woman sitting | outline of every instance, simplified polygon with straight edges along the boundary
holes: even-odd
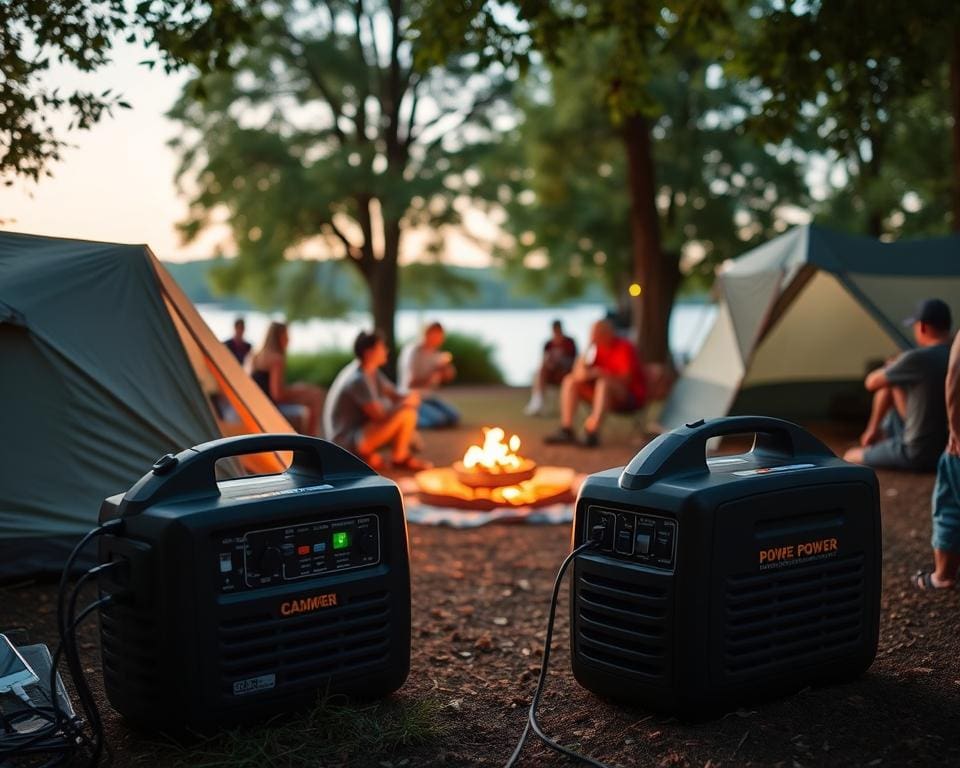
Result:
[[[272,322],[268,328],[263,344],[249,359],[250,372],[251,376],[271,399],[283,411],[283,405],[297,405],[306,407],[307,417],[303,429],[303,433],[314,436],[318,435],[324,399],[324,389],[304,381],[290,384],[285,383],[286,353],[289,339],[286,323]]]

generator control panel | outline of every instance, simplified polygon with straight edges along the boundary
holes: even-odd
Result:
[[[600,551],[629,559],[645,565],[672,570],[675,562],[677,531],[676,521],[642,511],[590,506],[587,515],[587,538],[596,525],[604,528],[604,535],[600,545]]]
[[[311,577],[374,565],[380,562],[381,548],[379,517],[373,513],[358,516],[303,522],[282,526],[230,533],[219,539],[216,566],[221,592],[227,593],[290,582]]]

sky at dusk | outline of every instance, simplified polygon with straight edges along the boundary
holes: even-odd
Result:
[[[61,134],[72,146],[64,150],[62,160],[50,166],[53,176],[36,183],[18,178],[11,187],[0,186],[0,229],[44,235],[149,245],[162,260],[181,260],[210,257],[225,233],[212,232],[184,246],[174,225],[185,217],[187,207],[174,182],[178,156],[166,144],[179,130],[178,124],[165,117],[188,78],[188,73],[165,74],[160,66],[152,70],[138,63],[152,55],[140,46],[120,44],[115,48],[112,64],[89,76],[63,69],[50,72],[48,82],[69,93],[78,88],[100,91],[109,88],[121,93],[133,109],[117,111],[88,130]],[[454,262],[478,267],[489,262],[486,249],[456,230],[448,236],[447,259]],[[477,210],[464,212],[468,228],[485,239],[496,235],[483,215]],[[407,238],[403,261],[415,258],[417,247],[425,241],[412,232]]]

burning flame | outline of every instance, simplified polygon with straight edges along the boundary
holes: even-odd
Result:
[[[518,469],[522,464],[522,458],[516,454],[520,446],[520,438],[515,434],[511,436],[508,442],[504,443],[505,434],[504,430],[498,427],[491,428],[483,427],[484,442],[482,446],[470,445],[463,458],[464,468],[492,472]]]

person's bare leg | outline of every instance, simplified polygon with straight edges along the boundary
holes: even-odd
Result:
[[[934,571],[931,575],[931,580],[936,587],[952,587],[956,579],[958,569],[960,569],[960,554],[943,550],[933,549],[935,567]]]
[[[907,400],[906,393],[901,387],[891,387],[890,390],[894,406],[901,419],[905,419],[907,410]]]
[[[866,447],[880,440],[882,436],[881,425],[883,419],[894,403],[892,388],[885,387],[875,391],[872,403],[870,416],[866,427],[860,438],[860,447]]]
[[[573,424],[575,413],[579,398],[579,393],[578,391],[580,383],[575,380],[571,373],[562,380],[560,389],[561,411],[561,426],[567,429],[571,429]]]
[[[392,450],[392,457],[394,462],[404,462],[410,457],[411,449],[411,440],[416,428],[417,416],[417,409],[413,407],[405,407],[396,412],[398,420],[398,427],[393,437]]]
[[[357,450],[361,457],[368,456],[374,453],[394,439],[397,433],[411,418],[411,412],[415,425],[416,413],[413,408],[403,408],[392,413],[382,420],[368,423],[363,431],[363,438],[357,445]],[[406,442],[409,449],[409,434]]]
[[[606,377],[602,377],[597,380],[594,388],[591,413],[587,417],[584,422],[584,428],[587,432],[594,433],[598,432],[604,417],[610,408],[612,391],[610,382]]]
[[[305,432],[310,435],[318,435],[325,395],[324,389],[308,383],[298,382],[287,387],[283,402],[304,405],[307,409],[307,422],[305,426]]]

